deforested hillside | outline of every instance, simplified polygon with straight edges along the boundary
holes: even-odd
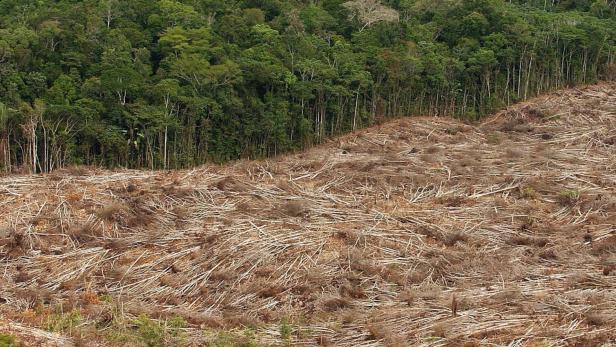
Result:
[[[320,345],[325,346],[468,346],[491,345],[534,346],[594,346],[616,340],[616,84],[603,84],[556,92],[504,110],[475,125],[446,118],[407,118],[339,137],[309,151],[263,161],[241,161],[225,165],[169,172],[68,169],[45,175],[0,177],[0,216],[2,271],[0,294],[0,338],[31,346],[202,346]]]

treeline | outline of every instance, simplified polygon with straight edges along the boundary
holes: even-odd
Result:
[[[330,136],[373,124],[384,118],[416,114],[450,115],[474,119],[506,105],[555,88],[613,78],[616,74],[616,2],[612,0],[525,1],[479,0],[324,0],[320,1],[254,0],[0,0],[0,168],[5,171],[46,172],[72,164],[158,168],[177,168],[244,157],[262,157],[304,147]]]

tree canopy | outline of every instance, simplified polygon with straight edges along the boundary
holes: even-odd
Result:
[[[370,125],[385,118],[417,114],[434,114],[476,119],[506,105],[557,88],[616,77],[616,2],[609,0],[506,1],[498,0],[350,0],[295,1],[269,0],[131,0],[0,0],[0,168],[6,172],[22,168],[38,173],[73,164],[158,168],[178,168],[245,157],[258,158],[303,148],[328,137]]]

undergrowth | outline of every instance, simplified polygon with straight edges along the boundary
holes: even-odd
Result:
[[[20,347],[20,345],[16,340],[15,336],[8,334],[0,334],[0,347]]]

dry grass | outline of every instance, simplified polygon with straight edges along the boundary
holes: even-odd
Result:
[[[165,327],[180,318],[188,324],[180,332],[191,345],[221,345],[232,340],[251,345],[391,346],[566,345],[598,345],[616,339],[616,199],[616,158],[613,145],[616,134],[616,85],[603,84],[582,89],[565,90],[508,108],[479,124],[468,125],[446,118],[410,118],[363,130],[306,152],[265,161],[245,161],[178,172],[112,171],[73,168],[45,176],[0,176],[0,256],[3,262],[0,290],[0,330],[41,345],[140,345],[134,320],[144,314]],[[61,330],[45,331],[51,320]],[[108,337],[111,331],[129,336]]]

